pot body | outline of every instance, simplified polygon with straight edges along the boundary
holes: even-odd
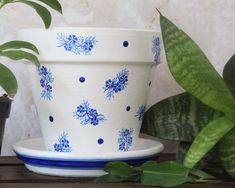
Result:
[[[20,38],[33,42],[39,48],[40,54],[41,65],[38,69],[32,65],[28,65],[30,72],[32,83],[32,87],[40,121],[43,136],[46,148],[51,151],[64,152],[79,152],[88,153],[92,152],[97,153],[123,151],[128,151],[135,147],[136,140],[138,137],[145,109],[149,88],[149,79],[150,71],[155,61],[160,61],[160,38],[159,33],[148,31],[83,28],[56,28],[48,31],[42,30],[20,31]],[[159,49],[154,42],[158,42]]]

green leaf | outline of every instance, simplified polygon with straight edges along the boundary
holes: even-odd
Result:
[[[11,70],[7,68],[7,67],[0,63],[0,86],[6,91],[9,96],[13,98],[17,92],[17,87],[18,89],[17,82],[17,81],[14,75]]]
[[[101,176],[95,179],[95,182],[98,183],[112,183],[125,182],[126,180],[125,178],[118,176],[110,174],[106,174],[106,175]]]
[[[218,111],[223,112],[231,119],[235,122],[235,100],[229,89],[221,77],[216,71],[202,51],[199,47],[190,37],[171,22],[166,18],[160,14],[160,19],[163,41],[166,53],[167,61],[171,72],[176,81],[187,91],[200,100],[205,104]]]
[[[51,15],[49,11],[46,9],[48,8],[46,8],[41,5],[37,3],[25,0],[17,0],[13,2],[18,3],[23,3],[30,6],[31,7],[36,11],[43,21],[45,26],[45,28],[49,28],[51,23]]]
[[[0,9],[7,4],[8,4],[14,1],[15,0],[0,0]]]
[[[218,145],[218,150],[219,158],[223,168],[229,175],[235,179],[235,144],[235,128],[233,128],[229,133],[224,136],[221,140]]]
[[[166,162],[158,164],[155,162],[148,162],[143,165],[142,166],[141,168],[143,171],[141,178],[141,183],[145,184],[143,185],[160,186],[167,187],[179,185],[187,182],[191,182],[195,180],[194,179],[190,177],[188,177],[189,169],[185,167],[184,166],[174,162]]]
[[[194,167],[197,162],[201,160],[206,153],[214,147],[217,142],[235,126],[235,123],[226,117],[221,117],[216,119],[209,123],[206,127],[202,129],[195,139],[188,152],[184,161],[184,165],[190,168]]]
[[[15,40],[17,41],[10,41],[5,43],[1,45],[0,46],[0,51],[7,50],[16,49],[20,49],[22,48],[31,50],[38,54],[39,54],[37,47],[31,43],[26,41],[19,41]]]
[[[198,169],[205,169],[203,170],[210,168],[214,168],[213,163],[214,162],[215,162],[218,157],[217,152],[217,148],[214,148],[208,152],[196,165],[195,167]],[[187,142],[181,142],[178,144],[178,148],[177,152],[176,157],[177,162],[182,163],[183,163],[184,160],[187,153],[189,149],[192,144],[192,141],[191,143]]]
[[[37,66],[41,65],[40,64],[37,57],[35,55],[28,52],[27,52],[20,50],[8,50],[10,51],[6,51],[0,52],[0,56],[4,56],[14,60],[20,60],[25,59],[33,63]]]
[[[184,163],[183,162],[188,151],[192,143],[193,142],[180,142],[179,141],[177,150],[176,155],[176,161],[180,163]]]
[[[235,71],[235,53],[229,60],[225,66],[223,72],[223,77],[225,82],[226,82],[230,89],[234,97],[235,97],[235,73],[234,75]]]
[[[138,173],[140,172],[127,164],[128,163],[123,162],[115,161],[117,162],[113,161],[115,162],[110,162],[106,164],[104,170],[109,173],[113,175],[116,175],[121,177],[126,178],[140,174]]]
[[[195,169],[190,169],[190,172],[189,173],[194,176],[196,176],[200,179],[206,180],[207,178],[207,180],[212,179],[210,180],[215,179],[215,177],[201,170]]]
[[[54,0],[37,0],[41,2],[42,2],[50,7],[55,10],[61,13],[62,15],[62,8],[60,3],[58,2],[60,1]]]
[[[186,92],[166,99],[159,102],[150,108],[145,114],[143,122],[141,128],[141,132],[158,138],[177,141],[192,142],[201,129],[206,125],[212,120],[223,115],[223,113],[217,111],[204,104],[199,100],[197,98]]]
[[[109,173],[96,179],[96,182],[102,183],[119,182],[137,182],[141,181],[144,185],[159,186],[167,187],[179,185],[183,183],[190,182],[194,183],[197,182],[211,182],[215,178],[202,171],[194,169],[190,169],[178,163],[172,161],[160,163],[159,164],[154,161],[146,161],[142,166],[138,167],[132,167],[125,163],[120,162],[110,162],[108,168],[106,164],[106,169]]]
[[[171,176],[187,176],[189,172],[189,168],[184,166],[183,165],[173,161],[169,161],[160,163],[158,163],[154,161],[147,161],[140,167],[143,171],[148,170],[152,170],[156,172],[153,172],[157,174],[160,173],[164,175],[167,174]]]
[[[129,181],[134,182],[138,182],[140,179],[141,171],[137,168],[135,168],[131,166],[124,162],[114,161],[115,162],[110,162],[105,165],[104,170],[109,173],[96,179],[96,182],[125,182]]]

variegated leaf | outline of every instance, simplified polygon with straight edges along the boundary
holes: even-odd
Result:
[[[199,100],[197,98],[186,92],[166,99],[159,102],[150,108],[145,114],[141,130],[141,132],[152,136],[164,139],[177,141],[192,142],[195,137],[203,127],[207,124],[212,120],[223,115],[223,113],[217,111],[204,104]]]

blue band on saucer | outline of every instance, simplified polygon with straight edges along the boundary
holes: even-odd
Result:
[[[38,165],[47,166],[67,167],[76,167],[90,169],[90,168],[94,169],[98,168],[102,168],[106,165],[105,164],[111,161],[115,161],[115,159],[110,160],[96,161],[88,161],[90,160],[84,161],[79,161],[81,160],[75,161],[65,161],[49,160],[37,158],[34,158],[26,156],[21,155],[17,153],[17,157],[24,162],[28,164]],[[141,158],[131,159],[122,159],[121,161],[128,163],[130,165],[134,166],[138,166],[149,160],[156,160],[159,158],[160,154],[159,152],[158,154]]]

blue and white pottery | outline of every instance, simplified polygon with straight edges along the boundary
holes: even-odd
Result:
[[[91,177],[98,176],[106,174],[103,169],[105,164],[111,161],[123,161],[129,164],[135,166],[139,166],[146,161],[159,159],[158,158],[163,149],[163,145],[157,141],[146,139],[137,139],[136,147],[133,148],[133,151],[125,152],[120,151],[118,152],[112,152],[100,153],[98,156],[93,153],[70,153],[66,152],[58,154],[58,153],[47,151],[45,147],[41,138],[35,139],[30,139],[18,142],[13,146],[15,152],[19,159],[23,161],[26,167],[31,171],[42,174],[51,175],[73,177]]]
[[[35,29],[23,30],[19,32],[19,39],[29,41],[36,45],[39,49],[41,66],[37,68],[35,66],[28,64],[32,82],[32,88],[38,113],[45,146],[48,151],[61,152],[69,152],[82,153],[91,152],[95,153],[112,152],[123,152],[132,151],[135,146],[139,133],[145,110],[146,101],[148,96],[150,71],[153,66],[159,64],[162,58],[161,47],[162,44],[159,32],[147,30],[140,30],[108,28],[54,28],[49,30],[39,29]]]

